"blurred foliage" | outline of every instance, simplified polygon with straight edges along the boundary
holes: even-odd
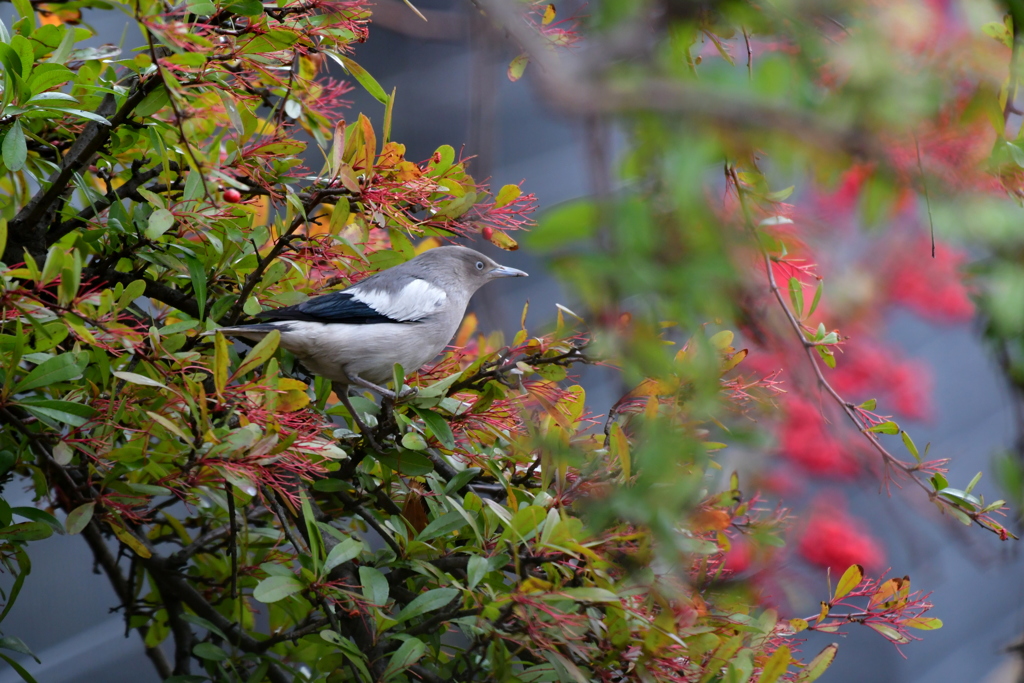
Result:
[[[769,598],[791,517],[742,485],[726,445],[753,450],[771,441],[769,410],[782,404],[784,455],[815,472],[870,473],[914,484],[946,515],[1009,537],[996,517],[1003,505],[946,481],[945,470],[863,391],[879,391],[907,415],[922,408],[921,378],[881,350],[865,363],[856,342],[878,340],[884,307],[901,302],[956,320],[972,313],[951,250],[938,271],[915,236],[933,227],[987,249],[976,280],[981,307],[1011,361],[1022,332],[1017,215],[1023,153],[1005,129],[1015,118],[1017,39],[995,6],[908,3],[597,2],[588,18],[563,18],[546,2],[475,1],[513,44],[508,76],[533,78],[553,104],[592,120],[594,196],[552,209],[525,239],[579,295],[584,318],[560,307],[547,334],[520,330],[511,341],[477,333],[470,317],[447,354],[425,370],[394,378],[418,391],[400,402],[352,399],[370,440],[323,380],[311,377],[270,337],[250,350],[206,333],[397,264],[446,239],[477,236],[511,250],[536,201],[517,185],[488,189],[448,144],[424,161],[410,160],[390,129],[396,97],[352,58],[371,28],[371,6],[359,0],[32,3],[15,0],[16,22],[1,27],[0,178],[0,465],[7,491],[29,484],[38,506],[13,506],[0,498],[0,560],[14,578],[0,621],[30,576],[32,544],[55,533],[83,535],[160,676],[177,682],[206,681],[814,681],[835,658],[835,644],[802,658],[799,634],[865,624],[898,646],[941,624],[909,579],[865,576],[881,553],[851,527],[847,537],[809,524],[799,548],[807,561],[844,572],[815,615],[787,617]],[[868,254],[857,271],[875,283],[885,270],[915,275],[886,287],[824,286],[816,262],[851,241],[845,221],[889,229],[904,263]],[[110,46],[92,47],[80,10],[126,13],[143,38],[131,57]],[[593,406],[571,373],[593,361],[621,368],[624,392],[613,406]],[[380,102],[380,125],[363,113],[340,118],[353,81]],[[832,407],[801,414],[781,396],[780,369],[794,389]],[[608,162],[610,123],[629,140],[620,160]],[[945,288],[933,302],[914,285],[931,276]],[[0,647],[26,655],[30,647],[8,634]],[[821,412],[847,421],[833,434]],[[29,670],[0,653],[29,682]]]

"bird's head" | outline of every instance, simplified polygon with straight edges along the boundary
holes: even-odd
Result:
[[[423,265],[445,278],[454,278],[468,286],[470,291],[474,291],[491,280],[506,277],[527,277],[527,273],[521,270],[501,265],[485,255],[467,247],[455,246],[444,246],[429,250],[418,256],[417,260],[425,261]]]

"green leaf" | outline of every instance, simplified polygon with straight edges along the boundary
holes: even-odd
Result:
[[[189,12],[196,15],[204,16],[214,14],[216,11],[216,5],[210,0],[188,0],[187,5]]]
[[[277,349],[280,341],[280,331],[275,329],[270,332],[252,348],[252,350],[247,354],[245,359],[231,376],[228,381],[233,380],[244,375],[258,366],[263,364],[272,357],[274,353]]]
[[[413,450],[403,450],[399,451],[391,451],[387,453],[370,453],[370,456],[382,464],[397,472],[401,473],[407,476],[422,476],[433,471],[433,465],[427,457]]]
[[[864,431],[894,435],[899,433],[900,429],[897,423],[890,421],[886,421],[868,428]]]
[[[414,406],[413,409],[424,421],[430,433],[439,440],[443,447],[451,451],[455,446],[455,441],[454,436],[446,420],[439,414],[428,409],[419,408]]]
[[[162,109],[169,104],[169,94],[165,87],[161,85],[156,89],[148,94],[136,108],[135,113],[138,117],[146,118],[150,117]]]
[[[417,662],[423,655],[426,651],[427,647],[424,643],[417,638],[410,636],[392,656],[385,671],[382,676],[381,681],[387,681],[393,678]]]
[[[919,451],[912,439],[907,432],[901,431],[900,433],[902,441],[915,460],[919,462],[921,461]]]
[[[389,596],[389,584],[384,574],[375,568],[363,565],[359,567],[359,575],[363,596],[371,604],[383,608],[387,604]]]
[[[518,185],[508,184],[502,187],[495,197],[494,208],[502,208],[510,204],[520,197],[522,193],[521,189]]]
[[[264,10],[261,0],[241,0],[230,5],[226,8],[228,12],[238,14],[244,16],[256,17],[262,14]]]
[[[213,363],[213,371],[215,391],[219,394],[223,394],[227,384],[228,378],[229,360],[228,345],[225,337],[219,330],[215,334],[215,343]]]
[[[545,509],[536,505],[533,505],[523,508],[514,514],[504,535],[509,538],[509,531],[525,543],[533,537],[541,523],[545,521],[547,513]]]
[[[401,442],[403,447],[412,450],[419,451],[427,449],[427,444],[422,435],[414,431],[410,431],[403,435]]]
[[[26,683],[37,683],[36,679],[33,678],[25,668],[20,665],[17,661],[6,655],[0,653],[0,658],[8,663],[21,677]]]
[[[438,398],[446,395],[447,389],[460,379],[463,373],[460,371],[446,377],[430,385],[419,390],[414,398]]]
[[[64,249],[59,245],[54,244],[48,251],[40,277],[39,282],[40,286],[44,286],[58,276],[63,266],[65,254]]]
[[[373,681],[374,677],[370,673],[367,665],[368,663],[366,654],[359,649],[351,640],[344,638],[332,630],[325,630],[321,632],[321,637],[326,641],[336,646],[348,660],[352,663],[362,676],[362,681]]]
[[[427,591],[414,599],[393,618],[400,623],[446,606],[459,596],[460,590],[453,588],[438,588]]]
[[[333,53],[328,53],[336,57],[353,78],[363,86],[369,94],[383,104],[388,105],[388,95],[375,79],[361,66],[345,55],[336,55]]]
[[[121,295],[118,300],[117,307],[120,310],[125,308],[144,294],[146,287],[145,281],[141,280],[135,280],[126,285]]]
[[[481,473],[481,468],[472,467],[461,471],[446,484],[444,489],[446,494],[460,491],[465,485],[477,477]]]
[[[361,540],[350,538],[334,546],[326,558],[323,569],[324,573],[328,573],[334,568],[342,564],[359,556],[363,551],[364,547]]]
[[[72,535],[77,534],[84,530],[91,520],[94,514],[95,502],[88,502],[77,507],[68,514],[65,524],[65,528],[67,533]]]
[[[43,108],[52,111],[56,111],[86,119],[109,127],[113,124],[103,116],[87,111],[69,107],[49,105]]]
[[[287,576],[270,576],[260,581],[253,592],[253,597],[257,600],[263,603],[271,603],[276,602],[301,591],[306,587],[294,576],[289,575]]]
[[[155,240],[172,228],[175,222],[175,217],[169,210],[161,208],[156,210],[150,215],[145,233],[146,239]]]
[[[811,306],[807,313],[808,316],[813,315],[819,304],[823,291],[823,280],[820,280],[817,285]]]
[[[79,366],[78,361],[74,354],[69,352],[49,359],[38,365],[24,377],[14,388],[14,392],[18,393],[81,377],[84,366]]]
[[[51,514],[43,510],[37,508],[25,506],[11,507],[11,513],[32,521],[39,522],[49,525],[54,531],[63,536],[65,532],[64,526]]]
[[[186,257],[185,260],[189,271],[192,287],[198,306],[200,320],[204,320],[207,300],[207,280],[204,266],[199,260],[193,257]]]
[[[128,383],[167,389],[166,385],[158,381],[137,373],[124,371],[112,371],[111,375]]]
[[[417,536],[417,540],[425,542],[442,535],[448,534],[457,529],[460,529],[468,523],[464,516],[456,511],[451,511],[432,520]]]
[[[344,197],[340,197],[332,211],[329,223],[329,231],[333,234],[339,233],[345,226],[351,213],[351,206],[348,199]]]
[[[789,293],[795,316],[799,319],[803,318],[804,301],[803,294],[803,287],[799,280],[795,277],[791,277],[788,283]]]
[[[77,427],[84,425],[95,416],[96,410],[89,406],[69,401],[32,397],[16,403],[26,410],[36,416],[45,419],[53,420]]]
[[[30,656],[37,662],[42,663],[39,659],[21,639],[13,636],[4,636],[0,638],[0,648],[9,650]]]
[[[193,654],[202,659],[213,661],[224,661],[229,659],[229,655],[221,648],[209,642],[202,642],[195,645],[193,649]]]
[[[473,589],[490,571],[490,565],[486,557],[478,555],[473,555],[468,559],[467,570],[467,574],[468,588]]]
[[[6,134],[0,147],[4,163],[10,171],[14,172],[22,170],[25,166],[27,158],[27,145],[25,135],[19,120],[15,120]]]
[[[530,60],[528,54],[522,53],[513,59],[509,64],[507,71],[507,76],[510,81],[514,82],[519,80],[523,75]]]
[[[575,663],[560,653],[552,650],[547,650],[542,653],[554,667],[559,674],[559,680],[565,683],[592,683],[592,679],[584,674]],[[721,661],[728,661],[724,657]]]
[[[225,641],[231,641],[222,630],[212,623],[207,620],[192,614],[186,613],[181,614],[182,619],[212,633]]]
[[[60,64],[55,64],[46,63],[36,66],[27,83],[30,92],[34,96],[44,92],[51,88],[74,79],[74,72]],[[74,33],[73,30],[68,33]]]
[[[48,523],[32,521],[14,524],[0,529],[0,542],[7,543],[18,541],[33,541],[48,538],[53,534],[53,529]]]

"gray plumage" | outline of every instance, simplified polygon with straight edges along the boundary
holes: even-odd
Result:
[[[432,359],[448,344],[458,329],[470,299],[478,288],[495,278],[527,276],[525,272],[500,265],[481,253],[462,246],[445,246],[428,250],[407,262],[371,276],[344,290],[314,297],[298,305],[263,312],[258,316],[268,321],[255,324],[221,328],[221,333],[258,341],[275,328],[281,332],[280,346],[295,354],[308,370],[333,382],[340,396],[352,384],[370,388],[389,396],[394,395],[381,387],[392,377],[394,364],[401,364],[405,372],[413,372]]]

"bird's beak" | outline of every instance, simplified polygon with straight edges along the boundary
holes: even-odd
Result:
[[[491,278],[510,277],[526,277],[529,275],[525,272],[514,268],[499,265],[490,271],[489,275]]]

